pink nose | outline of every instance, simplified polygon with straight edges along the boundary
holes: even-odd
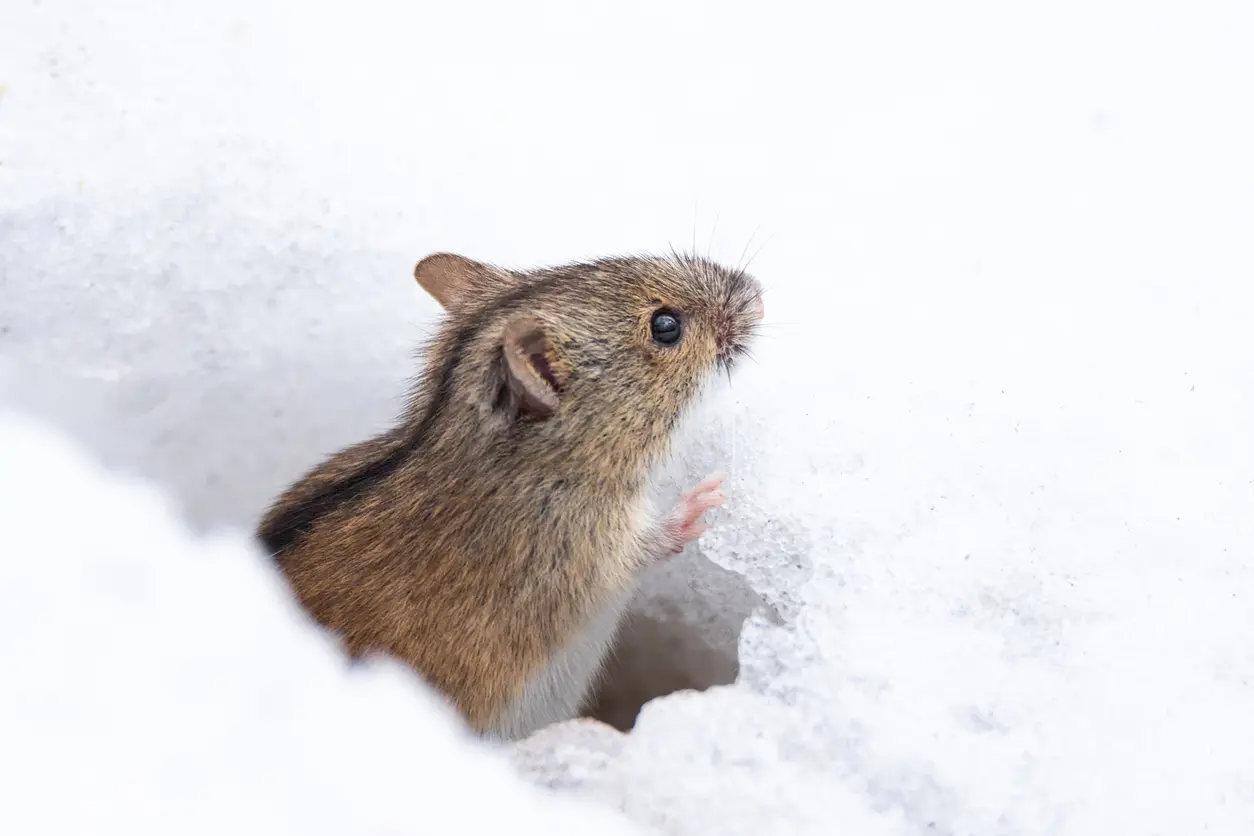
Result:
[[[759,320],[764,320],[764,303],[763,298],[759,295],[757,302],[757,315]]]

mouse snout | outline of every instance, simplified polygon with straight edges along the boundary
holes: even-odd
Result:
[[[755,310],[757,318],[760,321],[764,320],[764,303],[763,296],[759,294],[756,300],[756,306]]]

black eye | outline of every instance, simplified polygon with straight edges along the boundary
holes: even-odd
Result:
[[[664,309],[654,313],[651,324],[652,336],[655,342],[661,345],[673,345],[679,341],[682,333],[682,327],[678,315]]]

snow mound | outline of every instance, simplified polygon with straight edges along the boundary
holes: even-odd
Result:
[[[738,430],[762,439],[772,454],[740,464],[740,479],[753,489],[739,495],[700,546],[704,558],[752,580],[763,601],[739,637],[738,685],[667,697],[645,705],[630,736],[618,737],[574,724],[553,728],[514,747],[515,763],[542,785],[587,790],[672,833],[754,834],[787,820],[788,832],[829,833],[834,821],[856,833],[1247,833],[1254,824],[1254,714],[1254,637],[1250,459],[1229,460],[1231,453],[1174,455],[1189,444],[1165,432],[1174,409],[1192,412],[1195,393],[1184,389],[1161,400],[1152,420],[1133,402],[1108,413],[1110,424],[1061,418],[1030,425],[1044,407],[1000,404],[1017,416],[955,423],[948,409],[887,423],[875,406],[851,406],[839,420],[851,429],[839,445],[816,448],[804,442],[834,424],[830,414],[774,416],[770,443],[749,426],[748,404]],[[731,432],[714,420],[705,429],[716,440]],[[862,451],[853,459],[839,451],[847,445]]]
[[[452,712],[424,683],[395,664],[379,662],[349,672],[339,651],[297,611],[276,574],[250,542],[239,536],[192,537],[158,492],[109,475],[56,434],[7,413],[0,415],[0,656],[5,685],[0,690],[0,832],[25,834],[418,833],[422,832],[620,834],[636,832],[612,814],[579,803],[548,798],[519,781],[499,759],[471,741]]]

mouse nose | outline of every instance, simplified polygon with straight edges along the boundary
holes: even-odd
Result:
[[[760,320],[764,320],[764,303],[763,298],[760,294],[757,298],[756,310],[757,314],[757,318]]]

